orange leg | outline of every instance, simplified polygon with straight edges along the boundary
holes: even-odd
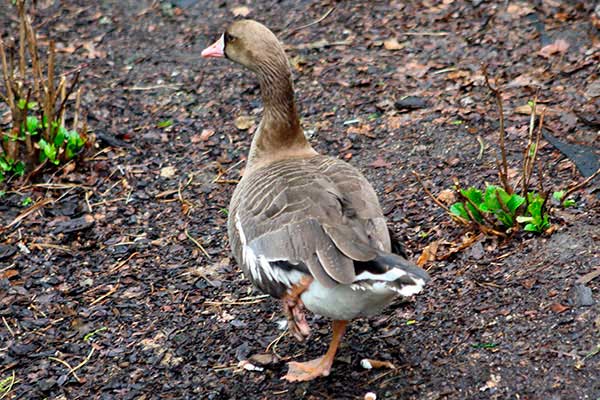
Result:
[[[311,380],[323,376],[328,376],[330,372],[333,361],[348,322],[349,321],[333,321],[333,336],[328,350],[324,356],[310,361],[301,363],[297,362],[292,362],[288,363],[288,373],[282,378],[290,382]]]
[[[283,298],[283,311],[288,321],[288,328],[293,337],[302,342],[306,340],[310,334],[310,327],[309,327],[303,312],[303,304],[300,298],[301,294],[309,287],[312,282],[312,278],[306,277],[301,280],[297,285],[293,286]]]

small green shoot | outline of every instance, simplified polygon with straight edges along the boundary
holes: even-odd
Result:
[[[32,204],[33,204],[33,199],[30,197],[25,197],[21,202],[21,206],[26,207]]]
[[[471,347],[478,349],[492,349],[497,347],[499,345],[495,343],[487,342],[489,343],[483,343],[471,344]]]
[[[454,120],[450,122],[453,125],[460,125],[464,124],[464,121],[462,120]]]
[[[85,342],[89,342],[94,336],[108,329],[107,327],[102,327],[100,328],[99,328],[86,334],[83,339]]]
[[[417,323],[417,321],[415,320],[407,320],[406,323],[407,326],[413,325]]]
[[[569,207],[577,205],[576,204],[576,202],[572,199],[566,199],[564,198],[566,193],[563,189],[559,191],[555,191],[552,196],[557,202],[561,204],[561,206],[565,208]]]
[[[170,119],[166,120],[164,120],[159,122],[157,125],[158,128],[167,128],[172,126],[173,125],[173,121]]]
[[[229,212],[227,208],[222,208],[219,210],[219,214],[220,213],[225,216],[227,217],[229,214]]]
[[[12,389],[14,385],[16,382],[16,376],[14,371],[13,369],[12,374],[12,375],[0,380],[0,399],[1,399],[7,396]]]
[[[549,218],[548,214],[544,212],[544,207],[546,199],[538,194],[529,191],[528,196],[528,200],[529,204],[527,210],[528,215],[517,217],[517,221],[521,223],[527,223],[524,228],[525,231],[540,233],[550,227]]]
[[[368,115],[367,119],[368,121],[372,121],[377,119],[381,117],[381,114],[377,113],[372,113]]]

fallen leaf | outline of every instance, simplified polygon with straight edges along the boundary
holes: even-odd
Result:
[[[371,163],[370,166],[374,168],[388,168],[392,167],[392,164],[391,163],[384,160],[381,155],[379,155],[376,160]]]
[[[205,129],[201,132],[200,136],[200,140],[205,141],[207,141],[213,134],[214,136],[215,131],[211,129]]]
[[[11,269],[7,269],[9,270],[6,270],[1,273],[0,274],[0,279],[9,279],[18,275],[19,274],[17,270]]]
[[[82,47],[87,51],[87,53],[86,57],[90,59],[96,59],[105,58],[106,56],[106,52],[104,51],[98,50],[93,42],[89,41],[82,43]]]
[[[176,168],[172,166],[168,166],[163,168],[160,170],[160,176],[163,177],[168,178],[172,178],[176,173]]]
[[[359,126],[353,125],[348,128],[346,133],[349,134],[357,134],[366,136],[370,138],[375,138],[375,136],[369,133],[372,129],[370,125],[364,124]]]
[[[238,130],[247,130],[253,126],[255,122],[253,118],[249,116],[243,115],[238,117],[234,120],[234,124]]]
[[[425,247],[422,252],[417,261],[417,265],[421,267],[430,261],[434,261],[436,258],[437,251],[439,246],[439,241],[434,241]]]
[[[553,312],[558,313],[562,313],[565,311],[569,309],[570,308],[559,303],[553,303],[550,307]]]
[[[556,41],[550,44],[543,47],[538,53],[541,56],[547,58],[557,53],[563,54],[567,51],[570,46],[568,42],[562,39],[557,39]]]
[[[251,10],[249,7],[245,6],[236,6],[231,9],[231,13],[232,12],[234,16],[246,17],[250,14]]]
[[[515,17],[521,17],[532,13],[535,11],[533,7],[526,3],[522,2],[517,2],[519,3],[512,3],[508,5],[507,10],[508,13]]]
[[[456,195],[454,191],[455,190],[448,189],[444,189],[446,190],[443,190],[439,193],[437,198],[443,203],[448,205],[456,202]]]
[[[526,288],[527,289],[532,289],[536,282],[536,279],[534,278],[529,278],[531,279],[526,279],[521,282],[522,286]]]
[[[395,38],[391,38],[386,40],[383,42],[383,45],[386,50],[394,51],[399,50],[404,48],[404,44],[397,42],[399,41]]]

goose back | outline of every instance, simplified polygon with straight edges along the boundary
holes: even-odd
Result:
[[[280,160],[250,171],[242,179],[236,188],[231,201],[228,225],[228,231],[234,257],[246,275],[260,290],[280,298],[290,286],[297,282],[305,275],[310,274],[324,287],[333,287],[339,284],[351,284],[356,278],[355,262],[369,261],[377,257],[375,249],[389,252],[391,247],[389,233],[376,194],[371,186],[359,171],[347,163],[327,156],[318,155],[313,157]]]

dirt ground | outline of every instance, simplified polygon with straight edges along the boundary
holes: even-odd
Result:
[[[74,171],[50,170],[32,183],[7,189],[0,199],[0,226],[7,227],[28,208],[22,201],[53,199],[0,234],[0,380],[16,377],[6,399],[362,399],[368,391],[382,399],[600,399],[600,277],[600,245],[598,180],[574,195],[577,205],[564,210],[554,206],[551,220],[557,231],[548,236],[519,233],[509,241],[481,236],[473,246],[441,260],[467,234],[426,196],[411,171],[417,171],[434,195],[452,186],[454,176],[465,186],[496,182],[498,111],[481,77],[482,62],[503,87],[510,173],[518,174],[529,121],[522,107],[538,93],[540,103],[546,106],[545,127],[555,139],[587,150],[597,169],[600,92],[600,46],[594,2],[548,0],[524,2],[445,1],[345,2],[272,1],[246,2],[173,0],[172,1],[39,1],[36,21],[42,40],[50,35],[61,51],[58,63],[63,72],[83,65],[84,106],[98,145]],[[200,51],[218,37],[228,23],[245,14],[270,26],[285,43],[293,68],[302,123],[317,151],[344,158],[361,169],[375,186],[390,224],[415,260],[427,245],[439,243],[437,259],[426,264],[433,280],[423,293],[407,302],[397,302],[378,317],[352,322],[330,377],[296,385],[284,382],[285,362],[276,363],[261,372],[241,370],[237,362],[267,351],[286,359],[304,360],[324,353],[330,337],[329,321],[310,315],[314,336],[304,345],[281,333],[279,304],[252,289],[229,254],[226,226],[226,208],[261,113],[258,85],[251,74],[225,60],[201,60]],[[573,162],[545,139],[539,149],[545,188],[562,189],[584,179]],[[7,0],[0,5],[2,37],[16,31],[16,16]],[[396,369],[366,370],[359,365],[362,357],[392,361]],[[233,120],[248,115],[246,126]],[[0,104],[0,124],[7,109]]]

